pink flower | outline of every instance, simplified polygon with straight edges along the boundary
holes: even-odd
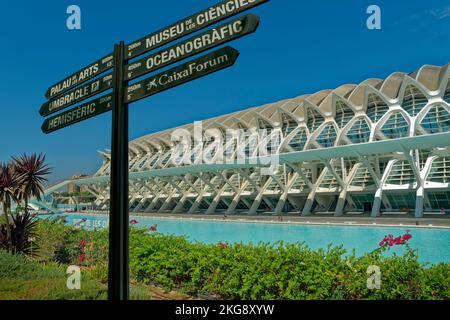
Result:
[[[79,262],[82,263],[85,261],[86,257],[86,256],[84,253],[80,255],[79,258]]]
[[[403,241],[407,241],[411,239],[412,237],[412,235],[407,233],[408,234],[403,235],[402,239]]]
[[[81,239],[79,243],[82,248],[85,248],[87,244],[87,241],[83,239],[82,241]]]
[[[394,239],[393,240],[393,244],[396,245],[402,245],[403,243],[402,237],[400,236]]]
[[[380,247],[388,246],[391,247],[398,245],[404,245],[408,240],[412,238],[413,237],[409,234],[404,234],[406,235],[396,237],[395,239],[393,235],[388,235],[384,237],[384,238],[379,244]]]
[[[217,245],[220,247],[225,248],[229,247],[228,246],[227,244],[223,242],[219,242]]]
[[[151,226],[149,229],[149,231],[154,232],[158,231],[157,230],[157,225],[153,225],[155,226]]]
[[[138,221],[133,219],[133,220],[130,221],[131,226],[132,225],[134,225],[138,224]]]

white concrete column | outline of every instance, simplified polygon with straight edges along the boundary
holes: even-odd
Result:
[[[355,176],[362,164],[360,163],[356,163],[353,167],[350,173],[348,174],[343,182],[345,186],[342,186],[342,190],[339,196],[339,198],[338,203],[336,207],[335,216],[343,216],[344,214],[344,210],[348,192],[348,189],[352,180],[353,180]],[[345,171],[345,168],[343,168],[343,171]]]
[[[300,177],[299,176],[297,172],[295,172],[292,177],[290,181],[288,183],[283,189],[283,192],[275,209],[275,214],[281,214],[287,200],[289,192],[291,189],[296,180]]]
[[[374,201],[372,209],[372,213],[371,216],[375,218],[375,217],[379,217],[381,214],[381,207],[383,190],[381,185],[377,190],[374,197]]]
[[[423,186],[420,186],[417,190],[416,196],[416,200],[415,217],[418,218],[422,218],[424,214],[424,202],[425,190]]]
[[[263,199],[264,195],[264,193],[270,184],[272,183],[273,179],[272,177],[269,177],[267,181],[262,188],[259,189],[259,192],[253,203],[251,208],[250,209],[249,214],[256,214],[259,207]]]

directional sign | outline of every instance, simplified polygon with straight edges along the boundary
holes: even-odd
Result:
[[[110,54],[77,72],[56,84],[50,87],[47,91],[45,95],[47,99],[51,99],[87,81],[113,67],[114,62],[113,60],[114,58],[112,54]]]
[[[254,15],[250,14],[235,20],[193,37],[161,51],[137,61],[127,66],[125,74],[125,79],[130,80],[159,69],[197,54],[254,32],[258,27],[260,19]]]
[[[108,284],[108,300],[129,300],[129,185],[128,110],[129,104],[232,66],[239,56],[239,52],[231,47],[225,47],[189,61],[130,85],[129,81],[189,58],[254,32],[259,27],[260,18],[251,14],[227,22],[208,31],[200,31],[247,10],[269,1],[270,0],[225,0],[209,8],[147,36],[126,46],[123,41],[114,45],[114,52],[93,63],[49,88],[45,95],[49,101],[43,104],[39,112],[43,116],[50,115],[107,90],[112,88],[112,92],[92,99],[68,110],[52,116],[44,121],[41,128],[43,132],[47,134],[106,112],[111,111],[112,115],[110,186],[110,198]],[[170,46],[166,44],[192,34],[191,38]],[[146,58],[132,59],[153,50]],[[113,68],[112,74],[100,75]]]
[[[47,134],[51,132],[56,131],[63,128],[98,115],[111,110],[112,106],[112,94],[108,94],[87,103],[78,106],[72,109],[45,120],[41,128],[43,132]]]
[[[126,58],[131,59],[147,52],[158,48],[171,42],[200,30],[245,11],[260,5],[269,1],[270,0],[225,0],[209,8],[173,24],[156,32],[150,34],[134,42],[127,46]]]
[[[207,75],[232,66],[236,61],[239,55],[238,51],[231,47],[226,47],[206,55],[156,75],[132,85],[127,88],[126,103],[131,103],[146,97],[151,96],[166,90],[180,85]]]
[[[53,100],[44,103],[39,111],[40,115],[44,117],[59,111],[84,100],[88,99],[88,98],[112,88],[113,80],[113,73],[108,74],[81,86],[81,87],[74,89],[54,98]]]

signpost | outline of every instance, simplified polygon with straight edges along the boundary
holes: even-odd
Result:
[[[113,73],[108,74],[81,86],[56,97],[53,99],[44,103],[41,107],[39,112],[41,116],[47,116],[54,113],[62,110],[83,100],[112,88],[113,80]]]
[[[149,78],[132,85],[127,88],[127,94],[125,98],[127,103],[135,102],[146,97],[148,97],[185,83],[232,66],[236,61],[239,55],[238,51],[230,47],[226,47],[211,53],[203,56],[195,60],[188,62],[164,72],[158,74]]]
[[[104,72],[114,67],[114,60],[113,55],[107,55],[99,60],[84,68],[63,80],[52,86],[48,89],[45,95],[46,99],[50,99],[67,91],[83,83]]]
[[[148,73],[159,69],[202,52],[247,35],[256,31],[260,21],[259,17],[250,14],[238,19],[207,31],[154,54],[139,60],[127,66],[125,78],[131,80]]]
[[[128,161],[128,105],[137,101],[232,66],[239,56],[239,52],[231,47],[222,48],[130,85],[128,81],[183,60],[254,32],[259,26],[259,17],[251,14],[236,19],[195,36],[127,65],[129,60],[252,8],[270,0],[227,0],[149,35],[126,46],[123,41],[114,46],[114,53],[106,56],[50,87],[45,95],[48,100],[38,111],[44,117],[50,115],[112,88],[111,92],[46,119],[42,126],[42,131],[47,134],[111,110],[112,114],[111,170],[110,207],[108,296],[110,300],[127,300],[129,296],[128,255],[129,245]],[[112,73],[97,77],[111,68]]]
[[[52,117],[45,120],[41,128],[43,132],[47,134],[58,130],[68,126],[93,117],[101,114],[107,111],[111,110],[113,102],[111,94],[107,94],[90,102],[80,105],[72,109]]]
[[[245,11],[253,8],[269,1],[270,0],[225,0],[209,8],[191,16],[181,20],[169,26],[142,38],[134,42],[127,46],[127,51],[126,58],[131,59],[138,56],[167,44],[180,38],[191,34]]]
[[[110,219],[109,242],[109,252],[108,297],[111,300],[128,300],[129,296],[129,268],[128,264],[129,258],[129,198],[128,133],[128,104],[124,102],[124,94],[127,84],[124,80],[124,62],[125,46],[123,41],[119,45],[115,45],[114,54],[116,65],[114,72],[114,77],[112,122],[111,157],[110,175],[111,179],[110,184]]]

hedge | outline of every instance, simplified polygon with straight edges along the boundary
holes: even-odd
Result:
[[[408,247],[403,255],[385,255],[381,249],[361,256],[346,252],[345,248],[332,246],[319,250],[312,250],[304,244],[286,244],[281,242],[273,244],[231,244],[220,243],[215,245],[189,242],[186,238],[169,235],[163,235],[132,227],[130,234],[130,271],[132,279],[147,284],[156,284],[168,290],[177,289],[190,295],[224,299],[414,299],[450,299],[450,263],[423,265],[418,261],[418,252]],[[46,248],[47,252],[53,252],[52,259],[66,263],[95,267],[97,277],[107,280],[107,247],[108,235],[107,230],[90,232],[76,229],[56,223],[42,222],[39,231],[52,235],[52,248]],[[379,266],[381,273],[381,290],[368,290],[367,285],[368,278],[367,269],[371,265]]]

